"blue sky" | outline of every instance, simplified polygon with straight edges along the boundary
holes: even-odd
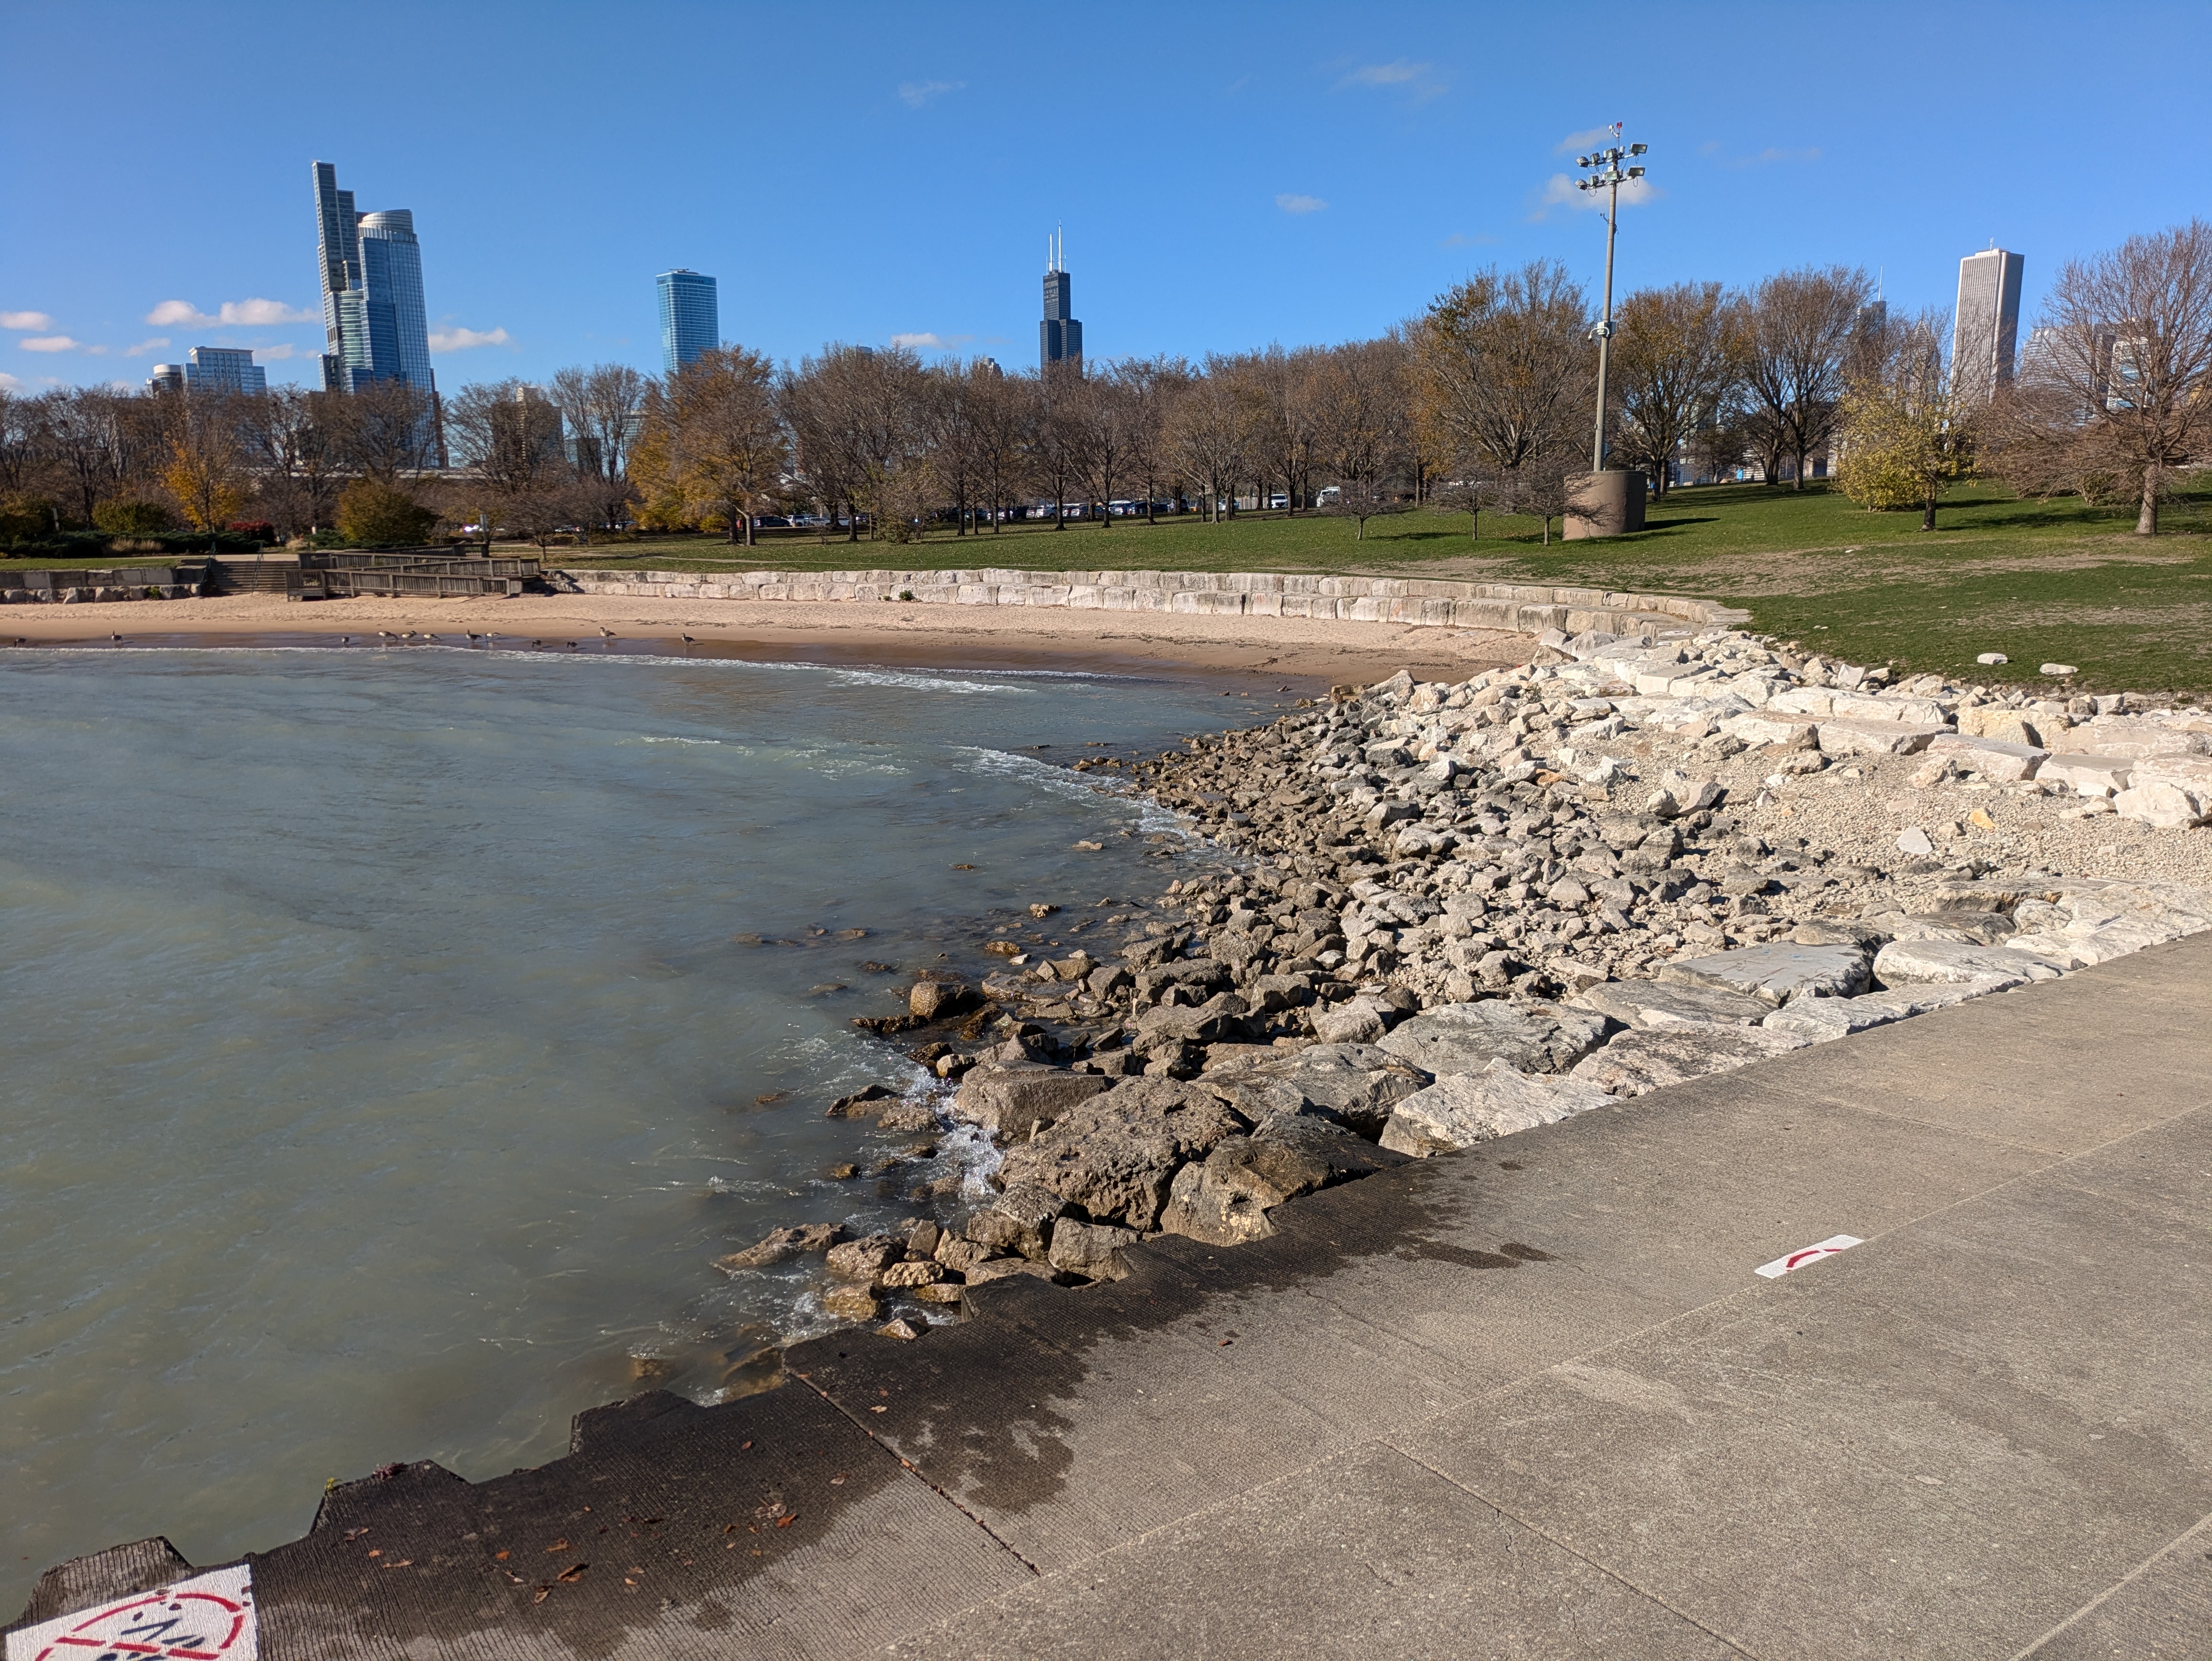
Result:
[[[1034,362],[1046,234],[1061,223],[1092,357],[1330,341],[1376,333],[1481,265],[1556,257],[1595,288],[1603,271],[1601,222],[1559,194],[1578,142],[1613,119],[1649,145],[1652,198],[1622,214],[1620,287],[1702,277],[1741,283],[1785,265],[1844,261],[1881,271],[1893,305],[1949,304],[1960,256],[1996,241],[2025,255],[2028,310],[2060,261],[2211,210],[2197,148],[2211,111],[2212,13],[2204,4],[1590,8],[1463,5],[712,5],[653,3],[141,4],[5,0],[0,82],[0,371],[10,386],[128,380],[198,344],[256,346],[275,380],[314,380],[320,342],[309,161],[331,160],[362,207],[414,210],[441,387],[608,359],[659,368],[653,275],[677,265],[717,276],[724,337],[791,359],[836,338]]]

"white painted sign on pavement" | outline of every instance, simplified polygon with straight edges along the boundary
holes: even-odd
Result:
[[[197,1575],[159,1590],[137,1594],[8,1634],[4,1661],[258,1661],[258,1643],[249,1567],[241,1564]]]
[[[1778,1279],[1793,1270],[1863,1243],[1860,1238],[1839,1233],[1814,1244],[1801,1249],[1756,1269],[1755,1273],[1765,1278]]]

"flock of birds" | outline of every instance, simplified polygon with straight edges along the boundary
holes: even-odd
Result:
[[[407,630],[395,631],[379,630],[374,637],[380,644],[387,646],[410,643],[438,644],[442,637],[434,632]],[[491,647],[501,637],[493,632],[463,631],[467,641],[474,647]],[[550,645],[564,646],[568,651],[580,649],[579,641],[553,642],[534,637],[528,642],[532,649],[543,649]],[[603,625],[598,625],[598,632],[605,642],[620,638],[617,632]],[[679,637],[687,648],[696,643],[695,636],[683,632]],[[109,634],[111,644],[127,644],[125,636],[118,633]],[[19,636],[13,637],[14,646],[27,646],[32,643],[28,637]],[[348,647],[355,643],[356,636],[345,635],[340,636],[339,645]],[[361,637],[365,643],[368,636]]]

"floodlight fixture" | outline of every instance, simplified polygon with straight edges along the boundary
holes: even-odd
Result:
[[[1646,169],[1639,165],[1627,169],[1627,176],[1632,179],[1639,179],[1645,176]]]
[[[1631,145],[1628,152],[1632,156],[1643,155],[1648,152],[1648,144],[1638,143]]]

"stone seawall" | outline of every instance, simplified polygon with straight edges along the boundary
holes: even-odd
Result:
[[[160,566],[0,571],[0,605],[106,602],[146,599],[172,599],[198,597],[203,592],[203,568],[196,565],[182,567]]]
[[[1701,627],[1741,623],[1749,614],[1702,599],[1574,587],[1481,583],[1442,580],[1259,573],[1222,574],[1139,570],[1048,571],[1019,569],[689,572],[562,570],[548,571],[547,581],[561,592],[661,598],[996,605],[1344,620],[1539,633],[1552,629],[1575,635],[1592,629],[1624,636],[1667,625]]]

